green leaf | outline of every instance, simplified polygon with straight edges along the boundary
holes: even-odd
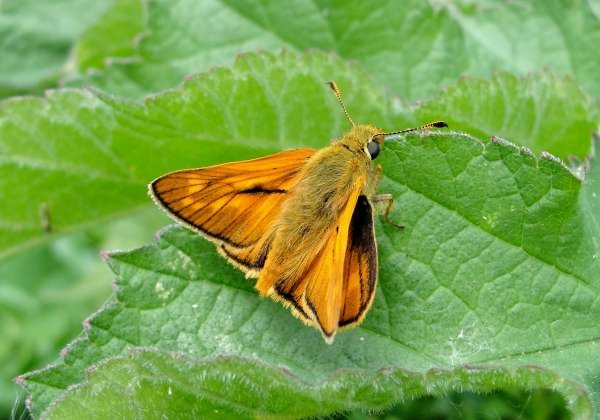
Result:
[[[407,127],[406,119],[392,118],[387,102],[364,74],[339,59],[318,53],[301,56],[291,53],[278,55],[264,54],[247,56],[231,70],[218,70],[189,80],[180,89],[147,99],[143,105],[92,91],[68,90],[52,92],[46,99],[20,98],[0,102],[0,196],[11,198],[0,207],[0,255],[14,252],[18,247],[81,227],[123,215],[141,206],[152,205],[146,194],[148,182],[165,172],[185,167],[202,166],[222,162],[224,156],[232,160],[253,157],[295,146],[322,146],[345,131],[348,126],[335,99],[323,82],[335,76],[348,93],[348,100],[356,121],[373,121],[386,127]]]
[[[437,394],[445,387],[436,374],[422,375],[407,373],[397,369],[390,369],[384,372],[362,372],[360,376],[346,370],[318,387],[311,387],[285,370],[266,366],[260,363],[234,357],[222,357],[210,362],[191,360],[181,355],[167,355],[149,351],[134,351],[127,357],[111,359],[88,371],[88,382],[70,391],[46,413],[48,418],[65,419],[80,418],[92,414],[98,418],[106,418],[117,412],[127,418],[137,418],[150,411],[157,416],[187,413],[194,418],[212,419],[233,418],[239,419],[274,418],[295,418],[308,415],[314,416],[355,407],[379,409],[393,399],[404,400],[428,391]],[[465,372],[455,372],[457,381],[461,380],[461,374],[470,377],[474,386],[480,392],[488,387],[492,380],[496,381],[495,386],[536,386],[542,384],[551,385],[556,378],[542,371],[534,381],[527,369],[509,373],[498,371]],[[395,387],[395,382],[408,385],[405,393]],[[467,383],[465,389],[472,387]]]
[[[594,232],[600,233],[600,164],[598,164],[598,158],[597,154],[598,144],[598,137],[596,137],[592,149],[591,158],[584,162],[582,169],[584,173],[585,181],[585,188],[583,189],[582,200],[582,207],[586,213],[590,215],[591,222],[594,226]],[[600,253],[595,255],[594,254],[594,259],[600,259]],[[600,239],[597,239],[596,244],[600,243]]]
[[[99,226],[94,229],[67,236],[3,260],[0,266],[0,323],[2,334],[0,345],[0,413],[10,413],[18,389],[13,379],[20,373],[51,362],[64,344],[77,335],[81,329],[81,320],[105,301],[110,294],[109,270],[98,256],[101,249],[124,248],[141,245],[153,238],[148,229],[158,228],[164,220],[159,214],[147,210],[107,226]]]
[[[462,75],[488,77],[494,70],[505,70],[521,75],[547,67],[557,74],[571,76],[591,95],[600,97],[600,79],[596,76],[600,64],[600,56],[591,53],[600,42],[600,22],[591,4],[573,0],[535,0],[524,4],[517,2],[427,2],[412,0],[400,3],[370,0],[357,3],[328,0],[313,2],[295,0],[282,7],[277,3],[260,0],[243,2],[182,0],[177,2],[153,0],[148,4],[148,30],[137,51],[127,63],[109,66],[106,71],[79,83],[91,83],[115,93],[139,96],[174,86],[187,74],[205,70],[216,65],[230,65],[237,53],[261,48],[272,49],[284,48],[301,51],[311,47],[334,52],[345,58],[359,61],[374,78],[409,100],[420,100],[436,95],[441,87],[453,83]]]
[[[411,100],[437,96],[440,86],[451,85],[450,90],[415,111],[415,115],[394,115],[381,93],[367,94],[374,101],[365,107],[345,89],[351,108],[366,108],[365,115],[379,125],[396,129],[437,118],[449,118],[453,127],[481,137],[496,135],[564,157],[572,153],[584,157],[596,116],[577,84],[587,93],[598,96],[597,59],[591,52],[599,40],[597,2],[553,1],[498,7],[495,2],[447,4],[416,2],[405,6],[366,3],[355,5],[295,2],[287,10],[261,2],[244,4],[237,2],[194,3],[150,1],[151,27],[138,50],[130,42],[143,28],[141,4],[126,0],[101,3],[97,14],[86,5],[84,14],[61,1],[55,10],[29,2],[3,2],[0,20],[0,43],[0,95],[39,92],[76,67],[81,70],[102,66],[110,56],[125,57],[126,65],[111,65],[92,79],[114,92],[135,96],[173,86],[186,74],[220,64],[230,64],[236,52],[257,47],[303,49],[316,46],[359,61],[373,77]],[[199,100],[193,84],[140,105],[101,94],[73,91],[55,94],[48,101],[20,100],[0,105],[0,196],[5,197],[0,213],[0,255],[34,241],[56,237],[44,232],[49,225],[56,235],[130,212],[148,199],[132,192],[142,191],[149,175],[164,167],[172,169],[222,161],[223,152],[231,159],[254,156],[294,145],[323,144],[326,137],[319,129],[325,127],[331,137],[343,133],[344,120],[304,127],[311,117],[337,112],[334,100],[322,107],[318,77],[339,78],[335,70],[319,72],[311,68],[308,76],[293,63],[292,89],[288,90],[287,62],[263,77],[264,68],[246,59],[232,73],[217,72],[201,83],[205,95],[226,92],[228,99]],[[590,236],[578,246],[587,251],[578,254],[556,238],[573,228],[568,222],[559,233],[539,227],[542,240],[538,248],[530,243],[522,248],[532,257],[544,256],[543,262],[564,269],[576,253],[574,265],[586,266],[585,280],[597,276],[599,209],[597,168],[593,165],[575,206],[582,215],[574,237],[583,229]],[[545,362],[559,364],[576,379],[559,390],[573,400],[568,407],[583,416],[590,414],[586,394],[597,405],[595,338],[565,343],[568,348],[588,345],[592,350],[580,358],[569,349],[564,359],[543,356]],[[422,394],[430,389],[460,389],[465,383],[480,391],[496,386],[548,386],[569,376],[560,372],[539,378],[527,367],[524,378],[510,379],[512,358],[507,357],[506,364],[480,384],[472,373],[458,385],[448,383],[454,368],[440,382],[417,379],[427,389],[384,398],[384,403],[359,401],[355,407],[382,407],[400,399]],[[490,81],[470,80],[451,86],[461,73],[487,77],[495,67],[521,74],[547,65],[554,73],[571,75],[577,83],[535,77],[524,82],[504,73]],[[498,230],[485,205],[474,199],[465,213],[473,224],[481,216],[481,229],[511,245],[513,225]],[[83,36],[73,61],[68,59],[64,45],[70,49],[76,35],[63,38],[52,24],[67,28],[71,23],[62,23],[72,12],[86,27],[101,14],[105,16]],[[116,353],[115,366],[129,366],[131,373],[159,363],[142,356]],[[57,412],[75,402],[96,382],[106,390],[106,383],[92,376],[79,390],[66,393]],[[154,158],[145,159],[147,150],[164,154],[164,145],[153,147],[152,142],[176,143],[185,152]],[[305,390],[296,413],[314,413],[315,391]],[[181,360],[159,352],[166,375],[182,368]],[[506,123],[485,107],[492,101],[515,118]],[[195,375],[187,385],[196,386],[203,367],[192,357],[184,367],[193,369]],[[239,127],[220,115],[239,116],[249,110],[258,111]],[[248,74],[252,80],[241,91],[260,97],[247,101],[233,93]],[[333,397],[327,412],[347,409],[348,404]],[[512,87],[508,101],[496,93],[498,86]],[[561,221],[572,208],[560,208],[561,201],[553,211]],[[538,188],[537,180],[521,179],[520,188]],[[31,31],[23,17],[32,12],[38,20]],[[204,11],[219,16],[216,27],[205,21]],[[572,305],[588,303],[575,288]],[[90,363],[103,372],[110,368],[97,358]],[[227,374],[227,368],[210,359],[206,364]],[[232,387],[230,378],[206,389]],[[271,115],[263,120],[259,116],[266,101]],[[414,170],[431,169],[429,161],[410,167]],[[374,379],[382,388],[369,390],[376,398],[387,385]],[[276,412],[282,408],[268,402],[261,409]],[[554,318],[548,329],[564,327],[562,320]],[[135,397],[153,396],[152,385]],[[203,115],[208,102],[214,106],[214,115]],[[300,19],[284,19],[293,7]],[[510,310],[531,312],[518,302]],[[389,20],[396,29],[371,23]],[[396,181],[386,181],[385,188],[399,189]],[[258,360],[258,367],[269,371],[273,366]],[[221,135],[229,135],[234,139],[221,146]],[[198,406],[212,408],[200,394]],[[281,121],[284,113],[284,124],[261,125],[265,121]],[[524,355],[515,365],[520,368],[530,355]],[[215,34],[221,45],[206,43]],[[117,24],[126,12],[130,15],[125,24]],[[309,88],[305,97],[292,90]],[[194,104],[200,116],[186,110]],[[597,312],[594,307],[587,313],[593,320]],[[372,89],[368,81],[361,87],[367,92]],[[124,387],[128,378],[121,376],[117,378]],[[198,135],[197,118],[204,130]],[[511,328],[510,317],[500,313]],[[245,365],[248,358],[234,359]],[[348,79],[361,82],[353,73]],[[358,379],[347,386],[360,386]],[[530,363],[539,364],[539,354]],[[69,377],[60,386],[73,383]]]
[[[376,420],[417,419],[434,418],[451,420],[470,419],[492,420],[501,418],[508,419],[565,419],[571,417],[565,406],[564,399],[559,393],[545,389],[538,389],[530,391],[514,390],[496,390],[490,393],[480,394],[472,392],[453,392],[447,395],[439,396],[425,396],[403,404],[399,404],[383,412],[376,413],[352,412],[347,415],[340,416],[340,420]]]
[[[4,0],[0,5],[0,77],[0,95],[5,96],[21,93],[36,93],[56,82],[60,75],[66,71],[71,46],[78,35],[110,6],[110,1],[89,2],[70,0],[39,1],[35,0]]]
[[[290,147],[325,145],[329,139],[339,137],[348,127],[336,101],[322,81],[338,79],[354,119],[360,122],[371,122],[389,131],[448,116],[457,127],[481,135],[506,135],[528,146],[564,151],[587,150],[595,114],[587,98],[571,84],[553,80],[521,80],[508,75],[499,76],[492,82],[472,80],[460,89],[452,89],[432,103],[416,109],[416,116],[391,110],[389,102],[367,76],[350,63],[321,53],[299,56],[294,53],[245,55],[231,70],[220,69],[193,78],[177,89],[161,95],[150,97],[142,104],[92,91],[68,90],[52,92],[46,99],[20,98],[0,103],[0,194],[11,198],[0,210],[0,255],[6,255],[25,245],[111,218],[120,217],[141,206],[151,205],[146,195],[146,183],[167,171],[222,162],[225,155],[230,160],[254,157]],[[560,116],[560,125],[569,129],[529,131],[529,126],[541,126],[543,120],[551,128],[557,128],[553,121]],[[501,100],[499,94],[494,97],[499,85],[515,93],[512,100]],[[508,126],[495,115],[526,115]],[[493,110],[485,106],[474,106],[482,95],[492,98]],[[47,217],[53,234],[44,231]]]
[[[89,329],[65,350],[66,357],[51,368],[29,374],[23,379],[32,395],[35,415],[45,411],[62,419],[75,405],[74,417],[99,409],[97,403],[116,409],[125,406],[164,414],[186,402],[189,410],[232,410],[242,415],[308,416],[352,409],[379,409],[426,393],[441,394],[454,390],[488,391],[499,388],[551,388],[563,394],[570,412],[582,419],[597,413],[600,400],[597,378],[599,354],[600,269],[597,216],[588,214],[581,200],[589,194],[580,181],[557,160],[548,155],[540,160],[503,141],[484,143],[464,134],[448,132],[409,136],[404,141],[388,143],[380,159],[386,176],[380,190],[393,193],[396,201],[392,219],[407,225],[402,232],[387,224],[377,224],[381,278],[374,305],[361,327],[338,335],[333,345],[326,345],[317,331],[306,327],[279,304],[259,297],[245,277],[225,262],[210,243],[182,227],[166,229],[155,244],[134,251],[113,253],[108,261],[117,278],[117,296],[89,319]],[[176,401],[157,401],[157,394],[168,398],[169,385]],[[240,405],[235,392],[242,392],[244,405]],[[154,353],[127,351],[152,348]],[[87,367],[94,371],[86,378]]]
[[[417,117],[422,121],[441,119],[447,122],[454,129],[468,132],[481,138],[496,136],[509,139],[514,142],[530,148],[537,153],[547,151],[562,158],[573,156],[585,158],[590,150],[592,133],[596,131],[600,120],[597,102],[590,100],[572,80],[567,79],[559,80],[547,73],[538,73],[525,78],[520,78],[508,73],[501,73],[488,80],[480,80],[467,78],[450,87],[437,98],[424,104],[416,110]]]
[[[114,0],[112,5],[104,14],[79,37],[74,49],[74,61],[80,73],[90,69],[101,69],[113,60],[122,57],[127,57],[136,54],[135,44],[145,29],[144,14],[144,6],[141,0]]]
[[[595,394],[589,375],[594,353],[595,316],[594,295],[598,269],[597,228],[581,203],[583,196],[594,199],[564,167],[548,158],[540,161],[504,143],[485,145],[457,133],[437,138],[413,138],[405,143],[389,144],[381,157],[388,177],[381,190],[393,192],[397,198],[395,218],[409,227],[402,234],[380,226],[381,285],[375,305],[362,329],[342,335],[333,347],[324,347],[316,331],[304,327],[279,305],[259,299],[247,281],[218,257],[211,246],[181,228],[168,232],[157,246],[113,257],[112,265],[119,277],[119,297],[92,319],[89,333],[66,350],[66,364],[29,377],[35,412],[39,414],[68,386],[84,382],[84,366],[92,367],[108,357],[122,357],[128,346],[153,347],[162,352],[183,352],[194,358],[224,354],[254,360],[274,368],[284,366],[305,383],[318,379],[327,383],[339,368],[374,370],[387,367],[422,374],[436,367],[448,372],[436,383],[441,392],[471,386],[475,390],[516,383],[509,380],[514,368],[525,369],[531,387],[547,385],[554,380],[568,381],[560,391],[568,397],[571,411],[587,413]],[[387,101],[360,71],[343,61],[318,53],[301,56],[288,53],[247,55],[230,70],[222,69],[190,79],[183,87],[137,103],[94,92],[72,90],[53,93],[46,99],[21,99],[4,102],[0,110],[0,126],[6,170],[0,180],[12,201],[6,213],[29,223],[36,238],[43,236],[39,208],[47,208],[53,232],[70,229],[146,204],[145,183],[165,171],[223,161],[222,155],[234,160],[301,145],[320,146],[343,133],[348,125],[322,80],[338,79],[356,121],[372,121],[386,128],[404,128],[413,117],[394,115]],[[499,364],[501,371],[482,384],[470,376],[464,380],[455,372],[467,363],[484,368]],[[401,399],[398,393],[384,398],[375,393],[373,399],[350,407],[383,407]],[[526,364],[543,365],[552,379],[538,377]],[[400,386],[401,394],[413,397],[429,391],[410,393]],[[296,355],[299,346],[311,348],[305,355]],[[270,348],[286,350],[274,355]],[[590,360],[585,368],[577,361]]]

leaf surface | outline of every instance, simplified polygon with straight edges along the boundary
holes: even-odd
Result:
[[[136,54],[136,45],[145,30],[145,0],[113,0],[111,7],[92,25],[87,28],[77,40],[73,53],[78,72],[85,72],[91,69],[101,69],[115,60],[124,57],[129,57]]]
[[[126,63],[110,66],[107,70],[79,83],[91,83],[110,91],[138,97],[173,86],[185,76],[218,65],[231,65],[236,54],[261,48],[270,50],[281,48],[303,51],[308,48],[318,48],[361,63],[372,76],[398,95],[412,101],[425,99],[436,95],[442,87],[452,84],[463,75],[489,77],[493,71],[502,70],[521,75],[547,67],[559,75],[571,75],[590,96],[600,96],[600,82],[597,76],[600,60],[598,55],[590,54],[600,42],[600,24],[594,4],[572,0],[537,0],[526,3],[513,2],[500,4],[494,1],[468,2],[427,2],[415,0],[401,2],[370,0],[356,3],[325,0],[310,2],[295,0],[282,7],[277,3],[255,0],[245,2],[212,0],[200,2],[193,0],[164,1],[151,0],[148,5],[148,29],[136,53]]]
[[[69,53],[75,39],[109,7],[112,0],[91,2],[68,0],[38,1],[34,0],[4,0],[0,5],[0,97],[26,93],[36,93],[55,84],[60,75],[67,72]]]
[[[170,408],[155,401],[157,392],[167,396],[170,383],[180,405],[183,397],[197,411],[230,410],[249,416],[290,414],[300,417],[351,409],[380,409],[405,398],[460,389],[487,390],[506,387],[548,387],[562,393],[573,415],[584,418],[596,412],[600,399],[597,383],[600,355],[598,318],[600,277],[597,215],[588,213],[583,201],[597,181],[583,185],[566,167],[551,157],[539,159],[503,141],[485,143],[460,133],[446,132],[412,136],[386,145],[381,161],[386,175],[380,190],[393,193],[396,201],[392,219],[407,225],[402,232],[382,222],[377,227],[381,276],[375,303],[361,327],[339,334],[332,346],[325,344],[318,332],[303,325],[279,304],[259,297],[248,280],[219,256],[210,243],[181,227],[166,229],[155,244],[133,251],[112,254],[109,263],[117,278],[117,295],[89,320],[89,329],[63,352],[67,356],[54,367],[27,375],[25,381],[33,397],[35,413],[40,413],[58,398],[47,414],[63,417],[75,404],[93,413],[100,401],[110,407],[127,406],[167,413]],[[141,373],[138,392],[123,394],[114,390],[131,388],[133,373]],[[229,358],[249,369],[222,367],[221,357]],[[263,385],[265,370],[278,378],[271,387]],[[151,349],[154,354],[131,354],[132,349]],[[240,406],[234,392],[243,392],[244,407]],[[287,398],[274,397],[279,388]],[[85,396],[100,395],[98,403]],[[89,366],[93,371],[87,378],[84,369]],[[225,395],[216,402],[209,395]],[[121,368],[132,374],[117,374]]]
[[[415,111],[417,117],[422,121],[439,119],[444,120],[454,129],[468,132],[481,138],[496,136],[509,139],[513,142],[530,148],[537,153],[547,151],[562,158],[577,156],[583,160],[590,152],[592,133],[597,130],[600,115],[597,102],[586,96],[572,79],[557,79],[547,72],[532,74],[525,78],[517,77],[510,73],[497,73],[489,80],[466,78],[451,86],[436,98],[426,102]]]
[[[494,109],[508,115],[525,110],[535,123],[524,122],[505,125],[485,108],[472,106],[465,96],[452,91],[442,98],[412,113],[408,110],[398,111],[370,79],[352,64],[331,56],[316,52],[305,55],[291,53],[246,55],[231,69],[220,69],[192,78],[177,89],[148,98],[141,103],[89,90],[53,90],[44,98],[18,98],[0,102],[0,195],[11,198],[0,208],[0,255],[6,255],[28,244],[49,239],[69,231],[124,215],[150,203],[146,194],[146,185],[153,179],[169,171],[218,163],[259,156],[291,147],[321,147],[331,139],[339,137],[349,128],[338,105],[322,81],[336,79],[343,90],[349,108],[355,121],[372,123],[388,130],[396,130],[420,124],[439,115],[452,118],[458,127],[477,133],[491,130],[496,123],[501,129],[490,133],[512,135],[525,145],[540,146],[550,136],[555,147],[565,150],[564,144],[582,151],[588,144],[595,115],[588,99],[569,84],[537,82],[513,100],[498,100]],[[567,110],[574,110],[560,119],[567,130],[528,130],[531,123],[543,128],[544,114],[532,102],[546,103],[544,97],[555,107],[547,115],[554,118]],[[530,82],[505,76],[514,91],[529,86]],[[572,94],[558,107],[563,86],[570,87]],[[479,89],[466,90],[474,101],[481,93]],[[479,131],[474,121],[493,121]],[[487,90],[497,89],[483,82],[473,81]]]
[[[63,346],[80,332],[82,319],[101,305],[111,293],[109,278],[111,272],[99,255],[101,249],[123,249],[142,245],[152,239],[152,229],[157,229],[165,222],[161,215],[149,209],[108,225],[103,225],[61,238],[4,259],[0,265],[0,321],[2,336],[0,343],[0,412],[10,413],[19,390],[14,381],[15,377],[34,366],[42,366],[52,361]],[[19,419],[19,412],[15,412],[15,417]]]

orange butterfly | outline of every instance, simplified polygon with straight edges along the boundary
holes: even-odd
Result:
[[[442,121],[392,133],[385,133],[372,125],[355,125],[347,112],[336,84],[330,81],[331,87],[353,127],[343,138],[320,150],[294,149],[257,159],[169,173],[153,181],[149,187],[152,198],[175,220],[198,232],[215,243],[219,252],[249,277],[258,278],[256,286],[261,295],[271,297],[289,307],[294,315],[309,325],[319,329],[327,343],[332,343],[337,331],[359,325],[372,304],[377,284],[378,264],[373,218],[374,206],[382,209],[386,220],[393,201],[391,194],[375,194],[382,170],[372,162],[378,155],[384,140],[398,139],[397,134],[423,129],[448,126]]]

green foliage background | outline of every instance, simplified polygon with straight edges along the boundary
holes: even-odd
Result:
[[[5,0],[0,5],[0,129],[0,404],[6,417],[19,391],[11,378],[54,361],[53,367],[18,377],[33,415],[66,418],[119,413],[200,413],[207,418],[336,414],[339,418],[482,417],[597,417],[600,404],[600,257],[600,168],[592,159],[592,134],[599,128],[600,56],[593,53],[600,43],[600,5],[597,1],[539,0],[529,2],[465,1],[291,1],[284,7],[273,1],[62,0],[51,2]],[[215,255],[212,246],[180,228],[167,229],[156,241],[153,233],[168,222],[146,198],[146,183],[166,171],[252,157],[296,146],[321,147],[348,128],[324,81],[334,79],[340,84],[354,119],[394,130],[442,118],[455,130],[426,137],[414,136],[386,148],[381,159],[387,176],[380,188],[396,195],[395,217],[408,226],[402,234],[378,224],[382,280],[374,308],[362,328],[341,335],[330,348],[276,304],[258,299],[249,282]],[[130,249],[148,243],[148,247],[105,255],[109,268],[99,256],[99,250]]]

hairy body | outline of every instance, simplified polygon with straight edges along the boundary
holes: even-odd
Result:
[[[339,215],[354,189],[359,188],[359,195],[365,196],[369,199],[375,194],[379,176],[379,172],[366,151],[367,140],[382,131],[372,126],[360,125],[354,127],[347,135],[315,153],[309,160],[298,175],[299,183],[289,192],[289,196],[285,201],[280,215],[273,226],[274,230],[273,241],[264,269],[260,273],[257,287],[261,293],[268,294],[276,282],[301,275],[298,271],[306,268],[306,263],[314,258],[321,251],[328,232],[337,227]],[[312,254],[298,253],[298,249],[312,249]]]

